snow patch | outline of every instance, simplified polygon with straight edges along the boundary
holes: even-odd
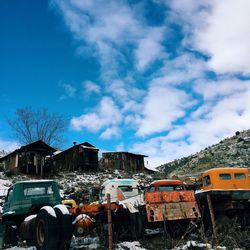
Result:
[[[45,210],[52,216],[56,218],[56,214],[53,208],[49,206],[45,206],[41,208],[41,210]]]
[[[69,212],[66,206],[61,204],[57,204],[59,205],[54,206],[54,208],[58,208],[62,213],[62,214],[66,215],[64,214],[69,214]]]
[[[26,217],[24,221],[25,222],[29,221],[35,218],[36,218],[37,215],[31,215],[27,217]]]
[[[131,242],[125,242],[117,244],[116,250],[123,250],[127,249],[134,250],[146,250],[146,249],[141,247],[140,243],[138,241],[135,241]]]

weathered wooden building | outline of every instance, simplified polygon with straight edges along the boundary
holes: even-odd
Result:
[[[55,155],[53,158],[53,164],[54,168],[60,171],[77,171],[75,170],[82,171],[98,171],[98,153],[99,149],[98,149],[89,143],[85,142],[80,144],[75,144],[72,147],[65,150],[60,153]]]
[[[133,172],[141,172],[149,170],[145,168],[144,159],[144,158],[148,156],[126,152],[104,152],[106,153],[102,153],[102,158],[101,162],[103,170],[104,169],[111,169],[123,170]]]
[[[0,158],[0,163],[3,163],[4,169],[29,174],[36,174],[43,175],[44,172],[49,172],[52,165],[50,160],[52,155],[56,150],[41,140],[28,144],[17,149],[9,154],[5,155],[4,157]]]

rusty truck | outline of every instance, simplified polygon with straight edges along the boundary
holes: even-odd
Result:
[[[147,223],[150,227],[154,226],[158,226],[163,224],[165,231],[172,234],[178,234],[183,233],[192,222],[197,222],[201,216],[196,200],[194,190],[186,190],[186,185],[180,180],[161,180],[155,181],[151,183],[148,189],[145,193],[145,207],[146,211]]]
[[[229,224],[230,220],[237,218],[245,226],[250,226],[250,180],[249,173],[247,168],[213,168],[204,172],[201,177],[202,185],[200,190],[196,191],[196,197],[200,205],[201,210],[204,218],[203,220],[205,225],[210,226],[214,223],[214,230],[220,225]]]

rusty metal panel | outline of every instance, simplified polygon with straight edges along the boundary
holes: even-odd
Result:
[[[176,202],[191,201],[195,201],[195,198],[194,191],[190,190],[191,191],[183,191],[159,192],[160,191],[152,192],[146,192],[145,195],[146,203],[149,202],[157,203],[166,202]]]
[[[193,191],[172,191],[170,192],[146,192],[145,195],[146,203],[147,217],[149,222],[154,222],[168,220],[191,219],[200,217],[200,214],[197,203],[196,204],[194,193]]]
[[[196,202],[179,202],[175,203],[155,204],[147,204],[146,207],[147,213],[147,217],[149,222],[154,222],[168,220],[190,219],[198,218],[200,217],[200,213]]]

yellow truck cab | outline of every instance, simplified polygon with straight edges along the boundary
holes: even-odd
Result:
[[[250,180],[249,173],[247,168],[213,168],[203,173],[202,178],[202,190],[249,190],[250,192]]]
[[[215,216],[219,217],[222,214],[226,215],[230,217],[241,215],[243,216],[246,214],[247,221],[249,220],[250,208],[250,180],[249,173],[247,168],[214,168],[204,172],[202,175],[202,183],[201,190],[197,190],[195,194],[199,202],[199,204],[207,206],[207,200],[209,196],[211,199],[212,205],[214,209]]]

